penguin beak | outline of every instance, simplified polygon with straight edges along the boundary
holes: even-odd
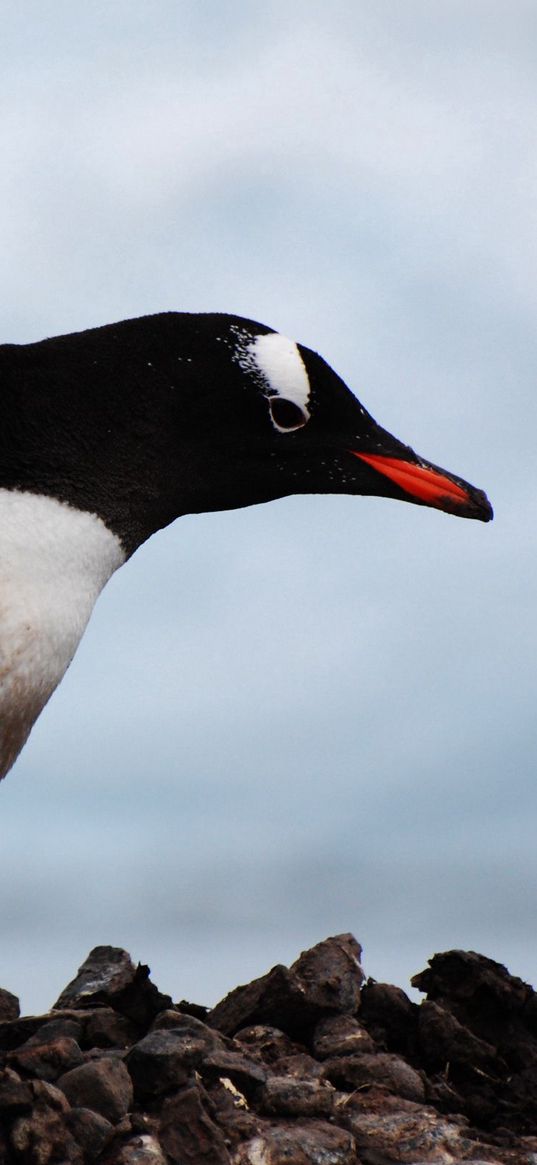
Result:
[[[355,456],[395,484],[411,500],[419,504],[430,506],[456,515],[488,522],[493,518],[493,511],[486,495],[483,491],[433,465],[420,460],[416,462],[388,455],[348,450]]]

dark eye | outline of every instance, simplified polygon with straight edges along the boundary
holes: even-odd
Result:
[[[309,418],[309,414],[293,401],[282,397],[274,396],[269,398],[269,405],[272,421],[277,429],[284,432],[292,431],[303,427],[307,422]]]

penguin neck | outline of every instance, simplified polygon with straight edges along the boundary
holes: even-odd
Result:
[[[50,497],[14,490],[0,489],[0,777],[6,773],[21,749],[35,720],[70,664],[100,591],[113,573],[125,560],[126,555],[119,540],[98,517]]]

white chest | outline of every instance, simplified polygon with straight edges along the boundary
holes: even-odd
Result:
[[[41,495],[0,489],[0,777],[6,773],[18,754],[35,720],[70,663],[100,591],[111,575],[126,559],[118,538],[94,515]]]

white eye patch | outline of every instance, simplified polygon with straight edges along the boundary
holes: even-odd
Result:
[[[258,375],[263,382],[265,394],[271,406],[270,415],[272,423],[279,432],[288,432],[303,427],[311,417],[308,406],[310,395],[310,381],[296,342],[278,333],[269,333],[256,336],[246,344],[239,357],[239,361],[244,368]],[[289,407],[285,409],[285,402],[289,402]],[[278,401],[282,401],[282,406],[278,406]]]

